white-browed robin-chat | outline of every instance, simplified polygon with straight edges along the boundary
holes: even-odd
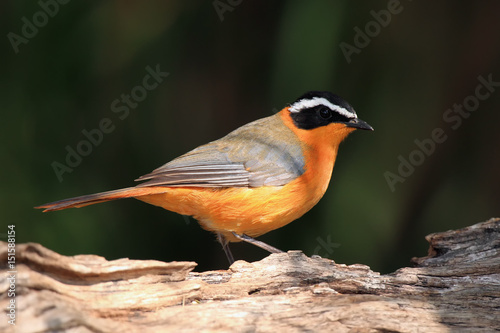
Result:
[[[354,110],[345,100],[329,92],[310,91],[276,114],[244,125],[220,139],[198,147],[137,179],[143,182],[137,186],[61,200],[36,207],[51,211],[84,206],[117,199],[134,198],[196,219],[203,228],[216,233],[230,262],[234,261],[227,242],[245,241],[261,247],[271,252],[281,251],[254,238],[294,221],[311,209],[323,196],[329,183],[340,143],[355,129],[374,130],[371,126],[358,118]]]

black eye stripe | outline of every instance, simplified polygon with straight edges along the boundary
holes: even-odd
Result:
[[[310,91],[301,96],[293,103],[290,106],[289,114],[297,128],[304,129],[313,129],[333,123],[347,124],[353,119],[357,118],[356,114],[352,107],[343,99],[339,96],[326,91]]]
[[[313,129],[318,127],[325,126],[331,123],[347,123],[350,119],[338,113],[323,105],[320,105],[315,107],[304,109],[299,112],[295,113],[289,113],[294,122],[297,127],[303,129]],[[322,110],[329,111],[328,117],[321,116]]]
[[[302,112],[306,111],[307,113],[309,110],[316,113],[321,114],[324,108],[328,113],[329,111],[329,117],[327,118],[330,118],[329,122],[346,122],[350,120],[350,118],[340,114],[334,110],[332,110],[328,107],[320,105],[321,106],[319,106],[301,111]]]

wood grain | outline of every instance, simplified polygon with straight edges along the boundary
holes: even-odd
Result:
[[[391,274],[382,275],[363,265],[344,265],[319,257],[309,258],[299,251],[271,255],[258,262],[250,263],[238,260],[227,270],[196,273],[190,271],[197,265],[193,262],[175,262],[143,261],[124,259],[109,261],[96,255],[62,256],[38,244],[17,244],[16,249],[16,326],[8,324],[9,286],[7,262],[7,243],[0,241],[0,307],[4,313],[0,319],[0,332],[178,332],[216,331],[221,332],[305,332],[451,332],[489,332],[500,329],[500,219],[492,219],[463,229],[433,234],[425,237],[430,244],[428,257],[412,259],[414,266],[402,268]]]

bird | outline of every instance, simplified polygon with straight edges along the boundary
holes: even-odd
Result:
[[[257,239],[261,235],[282,227],[302,216],[317,204],[326,191],[330,181],[340,143],[352,132],[358,129],[373,131],[371,126],[359,118],[351,105],[339,96],[327,91],[309,91],[275,114],[249,123],[240,127],[219,139],[200,146],[135,180],[143,182],[136,186],[66,199],[48,203],[35,207],[45,212],[85,206],[118,199],[133,198],[196,219],[202,228],[215,233],[230,263],[235,262],[228,243],[244,241],[262,248],[272,253],[278,253],[282,251]]]

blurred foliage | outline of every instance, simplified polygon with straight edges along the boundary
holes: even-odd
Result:
[[[16,224],[17,242],[38,242],[51,249],[68,255],[91,253],[107,257],[198,261],[200,270],[228,267],[224,255],[214,236],[201,229],[195,221],[133,199],[45,214],[31,207],[49,201],[134,185],[132,180],[199,145],[218,138],[247,122],[272,114],[308,90],[330,90],[344,97],[376,131],[354,133],[342,144],[329,190],[319,204],[299,220],[260,238],[281,249],[302,249],[307,255],[319,254],[347,264],[364,263],[384,273],[409,264],[410,257],[426,255],[425,234],[467,226],[500,214],[500,158],[499,149],[500,91],[493,91],[456,130],[442,118],[446,110],[474,95],[479,76],[500,82],[500,2],[490,1],[458,3],[450,0],[438,2],[400,1],[398,12],[377,27],[375,16],[398,1],[240,1],[231,1],[147,1],[70,2],[54,6],[55,0],[20,2],[10,0],[0,3],[0,26],[4,36],[0,83],[2,118],[0,136],[2,186],[0,206],[0,232],[5,236],[7,224]],[[392,191],[384,176],[387,171],[397,174],[400,154],[406,160],[417,147],[414,141],[429,139],[434,128],[442,128],[448,138]],[[85,138],[81,131],[96,129],[103,118],[110,118],[114,127],[70,173],[65,173],[60,183],[51,165],[55,161],[65,163],[67,145],[74,148]],[[170,74],[122,119],[112,110],[112,102],[141,84],[148,67],[158,66]],[[33,23],[34,15],[40,24],[37,34],[15,48],[9,39],[9,32],[21,36],[26,20]],[[363,31],[371,27],[369,42],[346,60],[340,45],[355,45],[356,27]],[[253,261],[267,254],[247,244],[235,244],[235,257]],[[41,2],[54,13],[44,21]],[[222,2],[225,12],[216,12]]]

